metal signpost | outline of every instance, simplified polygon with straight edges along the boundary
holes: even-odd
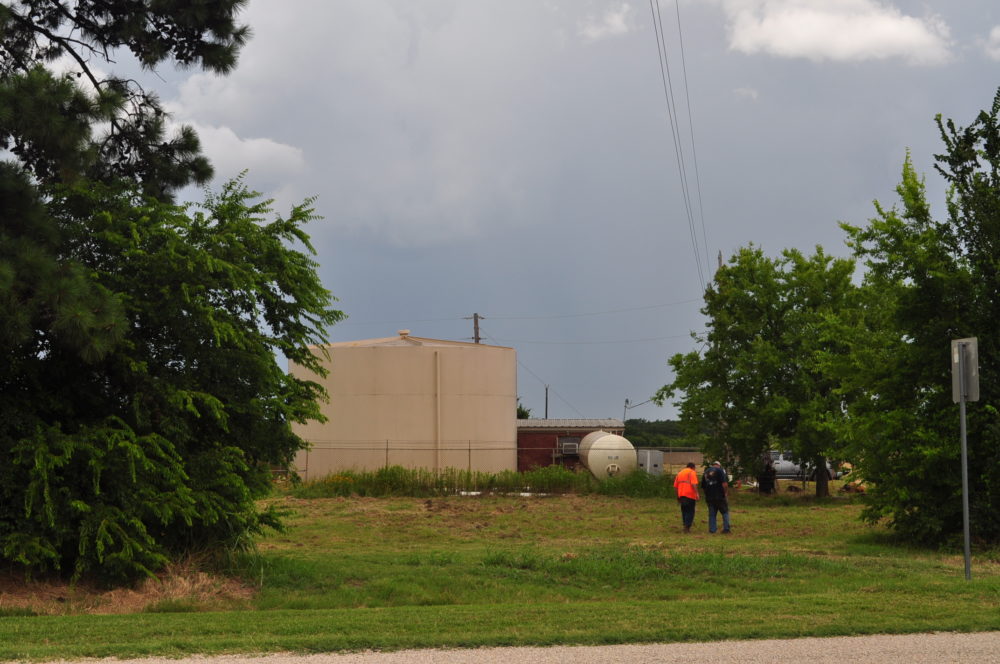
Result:
[[[953,401],[960,404],[961,469],[962,483],[963,518],[965,571],[965,579],[971,579],[971,559],[968,474],[967,452],[966,413],[966,401],[979,401],[978,347],[976,338],[966,338],[951,341],[951,353]]]

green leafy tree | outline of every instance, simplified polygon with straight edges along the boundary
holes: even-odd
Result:
[[[790,409],[788,417],[794,424],[794,433],[787,448],[815,470],[816,495],[829,496],[828,475],[823,471],[829,458],[843,459],[846,444],[845,417],[853,392],[843,389],[836,375],[828,367],[851,353],[851,347],[843,335],[843,328],[858,324],[854,313],[860,305],[860,295],[852,280],[856,265],[851,260],[831,258],[818,248],[813,256],[807,257],[795,250],[786,250],[784,280],[789,307],[784,326],[788,361],[792,366],[787,387]]]
[[[676,399],[681,423],[688,435],[709,457],[723,460],[734,475],[753,469],[755,461],[771,446],[771,437],[786,437],[790,434],[780,413],[775,413],[774,384],[779,383],[780,329],[784,314],[779,296],[778,271],[774,260],[765,257],[761,249],[750,246],[739,250],[726,265],[720,267],[706,291],[702,312],[707,318],[707,332],[693,337],[702,349],[669,358],[675,380],[659,390],[653,399],[660,404],[669,399]]]
[[[876,204],[877,215],[866,228],[844,225],[855,251],[868,267],[865,288],[882,309],[881,322],[869,339],[858,339],[849,384],[860,396],[851,407],[850,420],[858,470],[871,484],[865,518],[873,522],[885,519],[902,537],[932,545],[958,540],[962,529],[958,407],[952,402],[949,353],[951,339],[976,336],[979,340],[981,401],[969,406],[968,423],[971,522],[974,537],[985,542],[1000,542],[1000,493],[996,479],[1000,470],[1000,396],[995,378],[1000,374],[1000,345],[994,333],[1000,317],[1000,160],[1000,90],[990,110],[981,112],[967,128],[936,118],[946,152],[937,156],[936,168],[949,185],[946,220],[933,220],[923,184],[907,155],[899,187],[900,206],[888,209]]]
[[[253,501],[267,492],[273,467],[286,467],[302,444],[290,424],[318,418],[319,385],[289,376],[277,363],[276,353],[321,374],[323,370],[307,345],[326,341],[322,330],[342,317],[318,279],[303,225],[313,217],[308,203],[270,221],[270,205],[236,179],[195,210],[149,199],[138,186],[84,184],[50,189],[46,207],[30,197],[34,189],[23,179],[14,204],[36,216],[24,222],[31,231],[12,244],[0,237],[0,301],[4,315],[0,401],[0,557],[31,569],[58,569],[119,579],[153,571],[176,552],[246,546],[247,536],[275,522],[272,514],[258,512]],[[47,259],[37,260],[25,236],[59,258],[66,271],[86,270],[88,280],[50,275],[50,282],[27,279],[51,268]]]
[[[708,319],[706,334],[694,336],[703,349],[670,358],[675,380],[660,390],[654,398],[659,404],[673,398],[680,411],[680,423],[708,456],[725,460],[734,473],[757,472],[768,449],[786,449],[815,468],[825,468],[826,458],[840,448],[839,423],[845,413],[840,385],[823,370],[828,358],[848,351],[835,334],[838,311],[851,303],[853,262],[829,257],[820,249],[809,258],[794,250],[786,250],[778,260],[766,257],[760,249],[753,246],[741,249],[717,274],[706,292],[703,313]],[[816,495],[829,494],[825,474],[817,473]]]

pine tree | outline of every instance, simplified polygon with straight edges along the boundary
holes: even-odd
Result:
[[[98,68],[111,66],[116,50],[128,50],[149,70],[169,60],[183,67],[200,67],[223,74],[234,69],[240,48],[249,37],[249,28],[236,23],[236,16],[247,0],[217,0],[210,2],[119,0],[23,0],[0,3],[0,148],[8,149],[37,180],[47,182],[66,181],[82,176],[105,181],[121,176],[142,183],[146,192],[162,198],[190,182],[205,184],[213,173],[207,159],[200,155],[197,135],[188,127],[181,127],[174,135],[166,135],[166,114],[155,94],[141,88],[134,80],[113,74],[101,75]],[[46,67],[59,58],[69,66],[60,76]]]
[[[277,354],[322,373],[306,345],[325,341],[324,329],[342,317],[318,279],[304,225],[313,217],[309,201],[280,218],[238,179],[196,209],[173,205],[170,195],[183,185],[206,182],[212,171],[189,127],[167,136],[167,118],[156,96],[126,78],[98,75],[91,62],[109,64],[117,49],[127,49],[150,69],[166,61],[228,72],[250,31],[234,21],[244,0],[193,2],[174,0],[26,0],[0,3],[0,146],[9,152],[0,165],[0,465],[0,558],[30,572],[52,570],[119,581],[151,573],[182,551],[243,547],[262,526],[277,523],[272,513],[258,513],[254,501],[268,490],[272,468],[286,467],[303,443],[291,431],[291,424],[320,416],[315,400],[323,395],[318,385],[294,379],[277,366]],[[49,66],[58,57],[71,62],[67,74],[56,75]]]

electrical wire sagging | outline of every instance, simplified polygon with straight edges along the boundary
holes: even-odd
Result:
[[[686,63],[684,56],[683,38],[679,7],[679,2],[675,1],[679,50],[681,55],[684,91],[688,120],[688,132],[691,146],[692,160],[701,227],[702,245],[704,245],[705,265],[702,265],[699,244],[698,232],[688,177],[688,169],[684,153],[681,125],[681,119],[677,112],[670,69],[667,42],[664,30],[659,0],[650,0],[651,13],[657,44],[658,58],[665,101],[675,153],[679,179],[695,264],[702,292],[706,287],[705,270],[710,268],[703,204],[695,141]]]
[[[517,364],[543,385],[544,385],[547,391],[551,391],[557,397],[580,417],[585,419],[585,415],[564,397],[553,389],[551,389],[551,385],[540,377],[526,365],[522,362],[520,358],[517,358]],[[483,335],[498,345],[505,344],[505,342],[490,335],[482,330]]]

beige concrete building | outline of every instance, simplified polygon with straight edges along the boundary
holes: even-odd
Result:
[[[297,377],[317,380],[328,390],[329,402],[320,406],[328,421],[295,426],[296,433],[312,445],[310,450],[300,452],[294,463],[302,479],[316,479],[341,470],[372,470],[389,465],[435,470],[449,467],[493,472],[517,469],[516,390],[516,354],[513,348],[413,337],[404,329],[396,337],[337,343],[313,350],[322,357],[324,348],[330,357],[322,359],[330,372],[326,378],[318,378],[298,365],[290,365],[290,372]]]

